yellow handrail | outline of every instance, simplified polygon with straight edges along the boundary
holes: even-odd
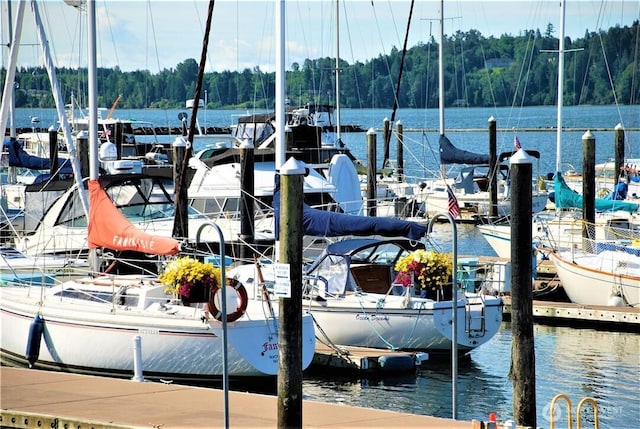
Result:
[[[555,429],[555,418],[554,414],[555,408],[555,404],[558,399],[562,399],[566,400],[568,413],[567,419],[568,423],[568,429],[572,429],[572,406],[570,398],[566,394],[558,394],[552,399],[550,407],[550,429]]]
[[[570,398],[565,394],[560,394],[554,395],[550,405],[550,429],[555,429],[555,405],[557,400],[562,399],[566,400],[568,413],[567,419],[568,425],[568,429],[572,429],[573,420],[572,415],[572,406]],[[582,429],[581,420],[581,413],[583,405],[587,403],[592,405],[594,412],[594,429],[599,429],[598,410],[597,402],[592,397],[585,397],[577,404],[577,415],[576,420],[577,429]]]
[[[581,413],[582,407],[585,403],[589,403],[592,405],[594,413],[594,428],[599,429],[598,410],[598,406],[594,398],[589,397],[585,397],[578,403],[577,410],[577,429],[581,429]]]

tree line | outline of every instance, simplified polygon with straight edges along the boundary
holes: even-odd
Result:
[[[477,107],[551,105],[557,104],[558,42],[553,25],[549,24],[545,30],[525,30],[516,36],[484,37],[477,29],[446,36],[443,44],[444,92],[446,106],[462,106]],[[597,32],[585,32],[584,36],[573,40],[565,38],[564,105],[594,104],[636,104],[640,96],[640,22],[636,21],[630,26],[618,26]],[[389,54],[351,64],[344,60],[339,61],[340,81],[340,106],[347,108],[392,108],[397,93],[397,106],[401,108],[430,108],[438,106],[438,42],[432,38],[409,49],[405,53],[394,47]],[[186,100],[194,97],[198,65],[196,59],[187,59],[175,67],[153,74],[146,70],[123,72],[117,67],[112,69],[98,68],[98,105],[109,107],[121,95],[118,107],[130,109],[151,108],[184,108]],[[275,73],[264,72],[257,67],[239,71],[205,72],[201,98],[206,100],[208,108],[273,108],[275,101]],[[294,106],[311,102],[335,104],[335,58],[325,57],[292,64],[286,73],[286,96]],[[17,69],[15,107],[55,107],[46,70],[40,66]],[[82,102],[86,89],[86,69],[59,68],[56,73],[66,101],[73,95]],[[4,85],[6,69],[1,69],[0,74]]]

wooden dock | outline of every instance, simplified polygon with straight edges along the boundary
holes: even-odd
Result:
[[[0,428],[91,428],[95,429],[118,428],[201,428],[224,427],[225,417],[224,391],[182,385],[132,381],[128,380],[21,368],[0,367]],[[472,422],[304,400],[302,407],[303,428],[332,428],[419,427],[439,429],[473,428]],[[278,428],[278,398],[274,396],[231,391],[228,395],[228,413],[226,417],[230,427],[265,428]]]
[[[564,325],[574,327],[588,327],[601,328],[640,333],[640,307],[587,306],[571,303],[533,300],[533,313],[534,321],[538,323],[556,325]],[[503,297],[504,304],[503,320],[509,321],[511,316],[511,300],[509,296]]]

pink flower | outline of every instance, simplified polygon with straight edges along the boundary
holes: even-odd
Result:
[[[406,287],[410,286],[412,283],[411,275],[409,273],[405,272],[398,272],[393,283],[398,284],[400,284]]]

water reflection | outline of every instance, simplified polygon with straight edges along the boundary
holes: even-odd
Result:
[[[620,333],[562,327],[534,325],[536,363],[536,396],[538,427],[549,427],[549,409],[552,398],[559,393],[567,394],[571,400],[575,428],[576,406],[583,397],[592,397],[598,402],[600,428],[635,428],[640,426],[640,335],[632,333]],[[407,376],[395,377],[360,378],[334,377],[309,373],[305,376],[303,391],[306,399],[449,418],[452,414],[451,366],[449,362],[428,362],[427,367]],[[461,360],[458,367],[458,419],[486,419],[490,411],[496,412],[500,420],[512,417],[512,382],[509,376],[511,356],[511,332],[509,323],[504,323],[498,334],[488,343],[471,352],[467,358]],[[565,403],[559,402],[555,411],[556,427],[568,427]],[[593,416],[590,406],[583,406],[583,427],[593,427]]]

